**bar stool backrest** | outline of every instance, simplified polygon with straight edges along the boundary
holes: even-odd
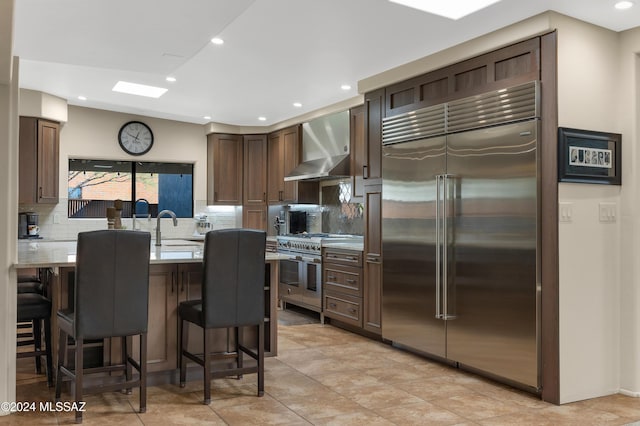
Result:
[[[205,239],[204,262],[204,270],[202,290],[203,314],[206,328],[217,327],[230,327],[259,324],[264,318],[265,249],[266,245],[266,232],[248,229],[225,229],[207,232]]]
[[[92,339],[140,334],[147,331],[148,317],[149,266],[151,237],[149,233],[123,230],[103,230],[78,233],[75,278],[75,327],[76,337]]]

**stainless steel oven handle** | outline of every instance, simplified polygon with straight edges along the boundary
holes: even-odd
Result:
[[[299,260],[309,263],[319,263],[322,261],[320,260],[312,257],[300,256]]]

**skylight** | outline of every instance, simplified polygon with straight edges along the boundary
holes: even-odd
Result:
[[[440,0],[389,0],[389,1],[429,13],[445,17],[451,19],[456,20],[473,13],[501,0],[448,0],[444,1]]]
[[[112,90],[118,92],[135,95],[156,98],[158,98],[164,94],[169,89],[139,84],[121,81],[118,81]]]

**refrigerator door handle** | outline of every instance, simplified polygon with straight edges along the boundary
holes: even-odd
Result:
[[[436,295],[435,299],[436,303],[436,310],[435,317],[442,320],[441,301],[441,239],[440,241],[441,233],[440,219],[441,197],[441,185],[442,175],[436,175],[436,201],[435,206],[436,208],[435,225],[436,242],[435,246],[436,252],[436,280],[435,278]]]
[[[457,316],[449,314],[449,255],[450,241],[449,216],[451,212],[449,208],[451,200],[455,200],[455,194],[452,195],[451,188],[455,189],[455,175],[445,174],[443,177],[443,190],[444,194],[442,202],[443,206],[442,220],[443,238],[442,248],[443,252],[442,257],[442,266],[443,270],[442,275],[442,303],[443,307],[442,318],[444,320],[453,320]],[[453,187],[451,183],[454,183]]]
[[[445,322],[448,318],[448,300],[447,296],[448,288],[448,247],[449,241],[448,222],[447,218],[448,214],[449,190],[448,182],[449,176],[444,174],[442,178],[443,182],[443,191],[444,193],[442,202],[443,206],[442,211],[442,232],[443,236],[442,249],[442,261],[441,265],[442,269],[442,297],[443,313],[442,317]]]

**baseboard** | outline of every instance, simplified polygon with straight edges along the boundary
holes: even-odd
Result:
[[[620,388],[619,393],[626,396],[637,398],[640,398],[640,392],[634,391],[630,391],[625,389],[621,389]]]

